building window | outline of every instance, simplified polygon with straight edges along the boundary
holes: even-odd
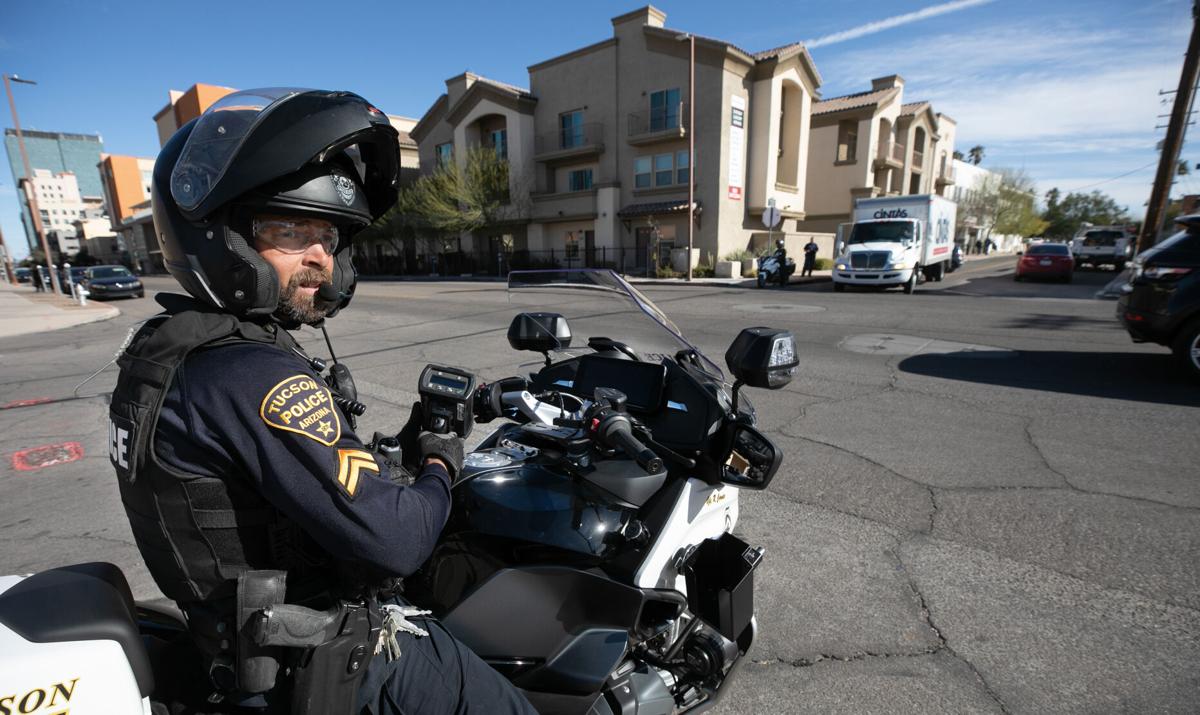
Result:
[[[453,142],[440,144],[435,147],[437,166],[444,168],[450,166],[453,160]]]
[[[568,191],[582,191],[591,189],[593,181],[593,170],[590,168],[570,171],[568,178]]]
[[[672,184],[674,176],[673,167],[673,156],[671,153],[654,155],[655,186],[663,186]]]
[[[565,149],[582,146],[584,141],[583,130],[583,110],[575,110],[560,114],[560,148]]]
[[[494,130],[489,133],[489,144],[495,150],[497,158],[503,160],[507,160],[507,133],[505,128],[498,130]]]
[[[687,185],[689,176],[688,164],[689,162],[689,152],[685,150],[676,151],[675,157],[676,177],[676,183]]]
[[[857,122],[853,120],[842,120],[838,126],[838,141],[836,162],[851,162],[856,161],[857,133]]]
[[[673,88],[650,93],[650,131],[660,131],[678,128],[680,116],[680,88]]]
[[[634,162],[635,174],[635,188],[649,188],[651,185],[651,157],[637,157]]]

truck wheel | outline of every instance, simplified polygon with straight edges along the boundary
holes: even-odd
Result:
[[[920,267],[918,266],[913,269],[909,279],[903,286],[903,292],[906,294],[912,294],[916,288]]]
[[[1185,371],[1193,380],[1200,381],[1200,319],[1194,319],[1183,327],[1176,336],[1172,344],[1173,353]]]
[[[933,269],[933,280],[936,282],[941,282],[945,276],[946,270],[946,262],[939,262]]]
[[[844,292],[846,287],[845,284],[836,282],[833,284],[835,292]]]

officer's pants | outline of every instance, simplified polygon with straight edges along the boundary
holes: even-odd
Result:
[[[404,633],[397,637],[401,653],[399,659],[387,664],[382,656],[373,657],[360,688],[361,712],[373,715],[429,715],[481,713],[536,715],[536,711],[512,684],[451,635],[438,620],[412,620],[429,632],[430,636],[417,638]]]

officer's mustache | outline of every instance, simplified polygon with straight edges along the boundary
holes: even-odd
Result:
[[[288,295],[293,295],[301,287],[312,287],[319,288],[326,284],[332,284],[332,275],[328,272],[311,268],[306,268],[298,271],[292,276],[287,287],[287,291]]]

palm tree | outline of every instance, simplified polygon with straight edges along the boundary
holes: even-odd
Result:
[[[979,165],[984,157],[985,151],[984,147],[981,145],[976,145],[968,150],[969,159],[973,165]]]

